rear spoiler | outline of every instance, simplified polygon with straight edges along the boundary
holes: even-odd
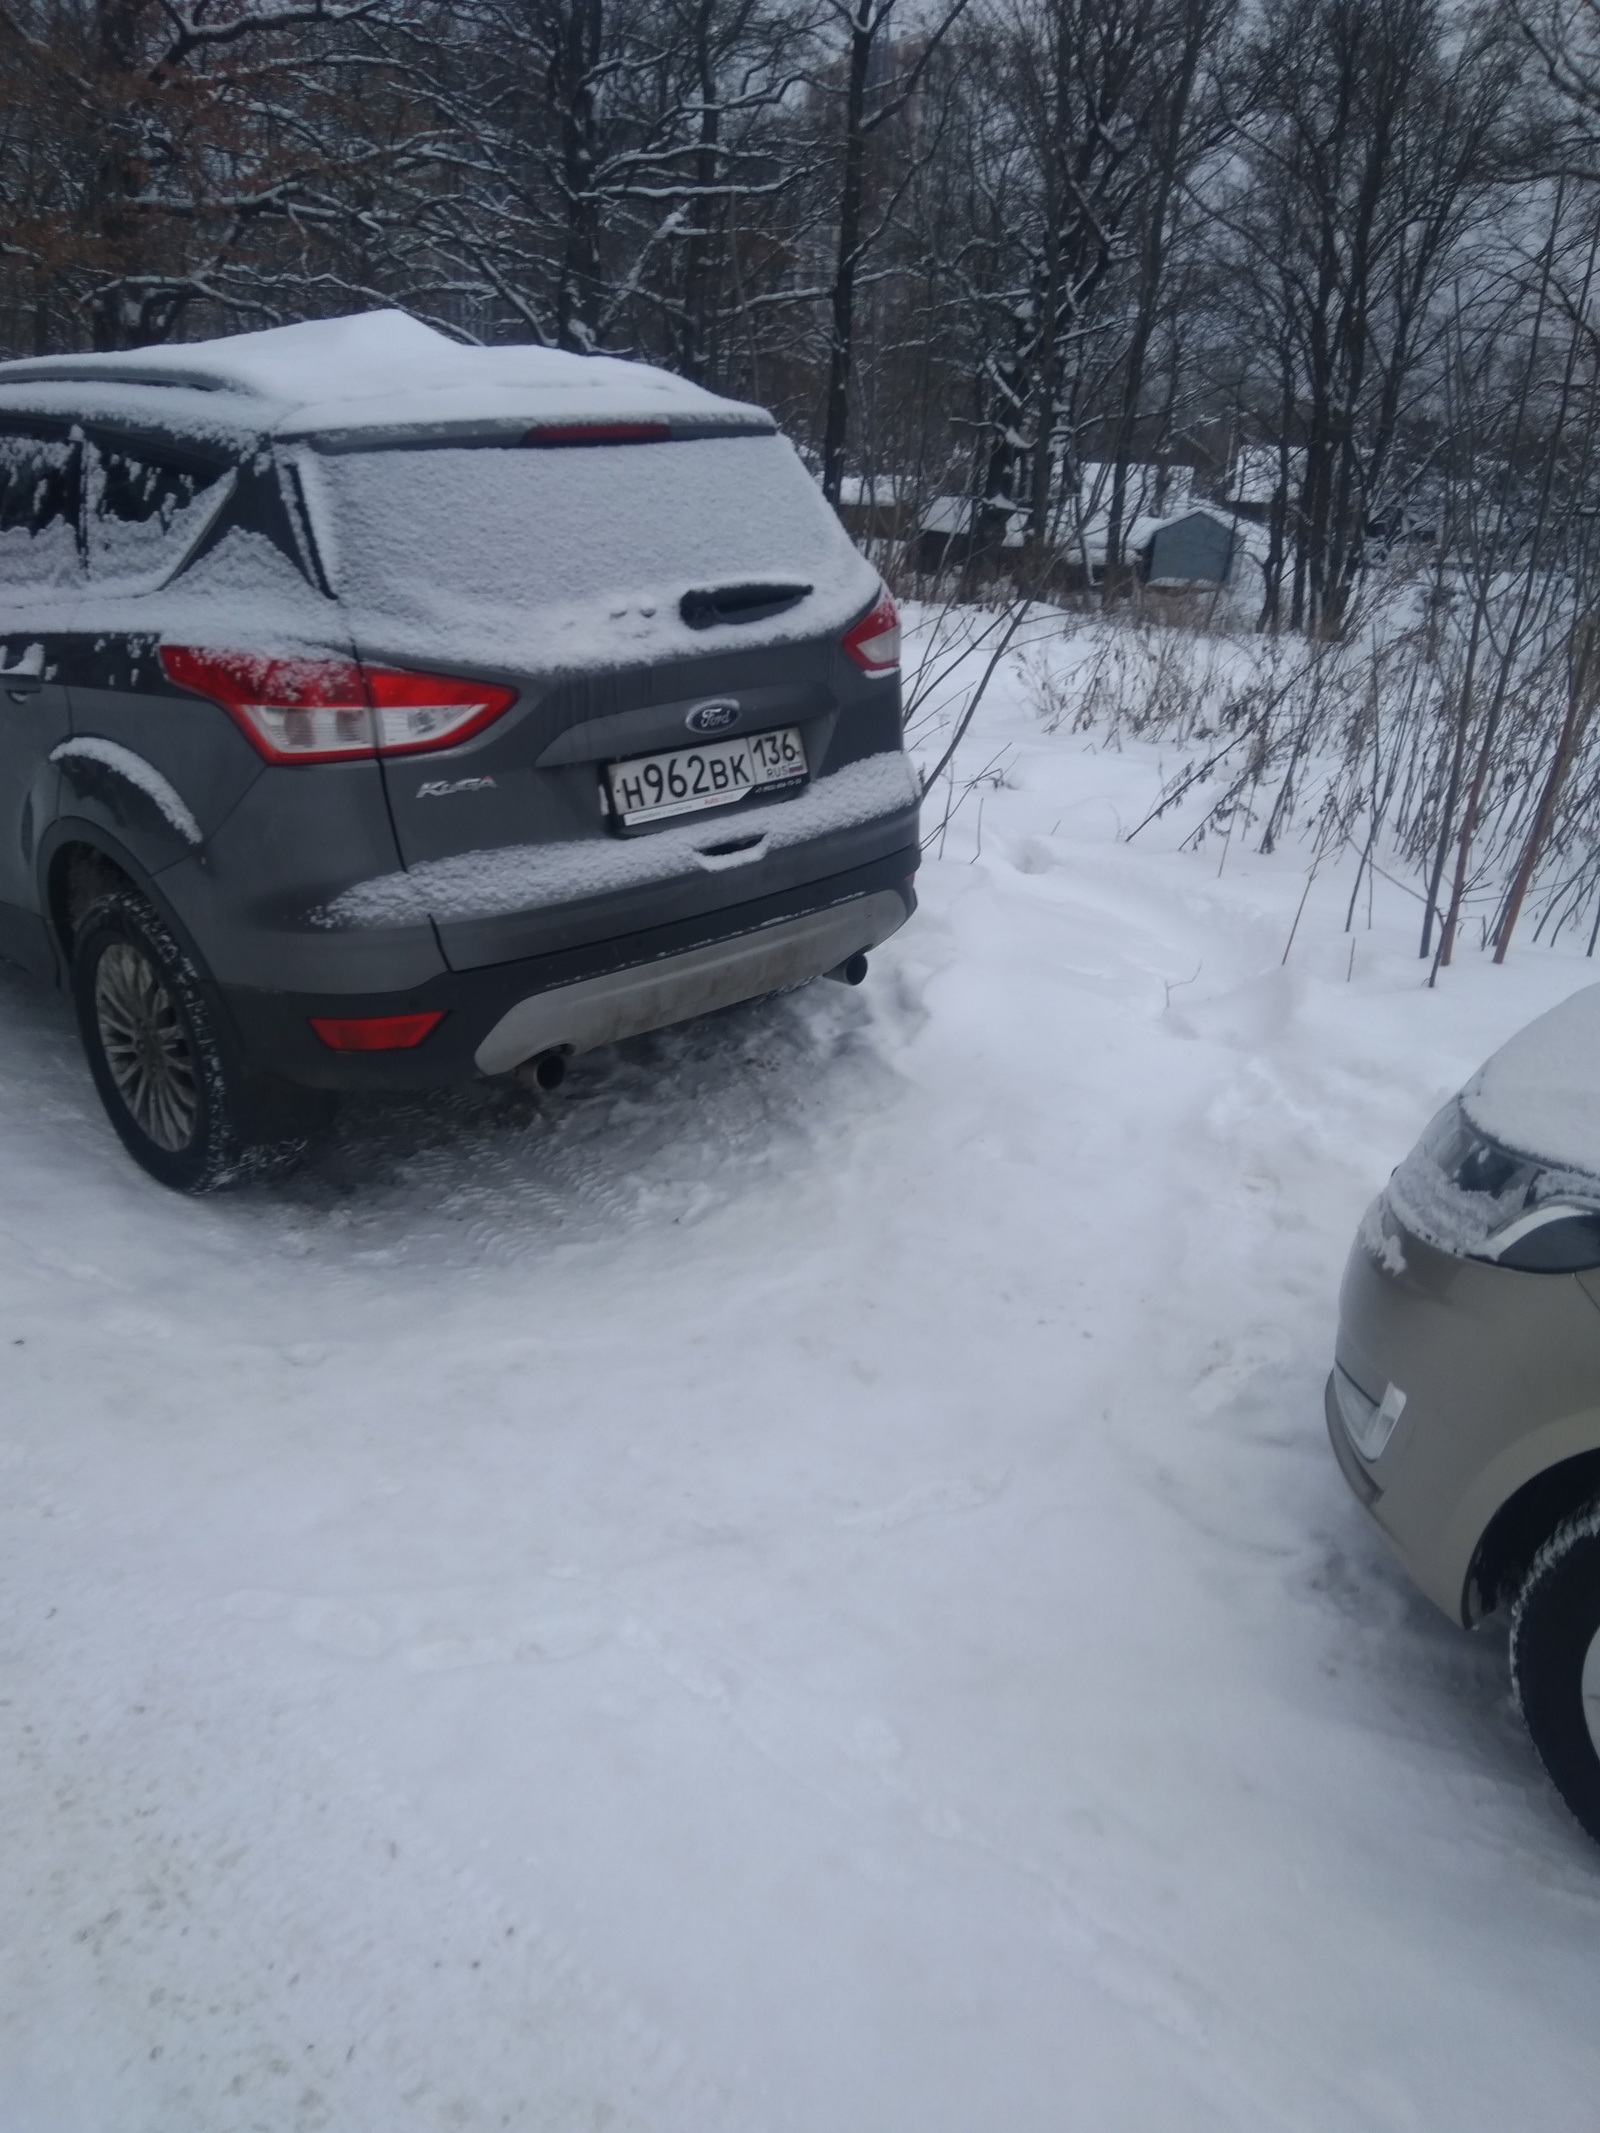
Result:
[[[414,419],[327,422],[295,417],[275,432],[280,441],[303,442],[319,452],[334,454],[391,450],[610,446],[777,434],[777,423],[764,409],[729,407],[617,416],[609,410],[596,410],[592,416],[564,411],[559,419],[531,420],[527,411],[447,417],[417,415]]]

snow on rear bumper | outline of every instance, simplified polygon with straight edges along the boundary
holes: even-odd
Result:
[[[881,891],[837,907],[782,921],[758,932],[692,949],[650,964],[584,979],[523,999],[502,1016],[476,1049],[475,1064],[486,1074],[505,1073],[542,1052],[558,1048],[580,1052],[689,1019],[757,996],[802,984],[887,939],[908,916],[905,901],[894,891]]]
[[[442,1087],[477,1081],[483,1072],[475,1056],[487,1035],[524,1001],[599,978],[658,972],[701,949],[769,940],[790,922],[816,914],[844,914],[886,894],[893,900],[883,938],[916,909],[914,879],[920,854],[914,840],[871,863],[741,904],[539,955],[461,971],[442,970],[408,986],[313,991],[226,985],[218,987],[243,1059],[252,1067],[306,1087],[372,1091]],[[444,1019],[419,1047],[396,1052],[336,1053],[317,1039],[309,1018],[373,1017],[421,1012],[442,1009]],[[876,927],[870,926],[857,937],[867,943]]]
[[[816,779],[792,798],[718,811],[638,837],[591,836],[553,843],[470,851],[371,879],[347,889],[313,919],[322,928],[377,928],[429,921],[446,928],[465,921],[564,909],[625,893],[657,890],[677,881],[753,875],[763,858],[822,846],[830,839],[904,817],[917,806],[921,790],[904,751],[894,749],[854,761]]]

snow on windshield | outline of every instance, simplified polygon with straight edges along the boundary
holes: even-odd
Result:
[[[304,455],[337,588],[353,614],[358,636],[391,652],[431,657],[448,648],[475,662],[570,669],[804,636],[848,623],[873,596],[877,576],[854,548],[786,439],[767,435],[667,443],[549,450],[479,447]],[[758,580],[811,585],[813,596],[759,626],[726,625],[692,632],[677,613],[685,591]]]
[[[1477,1183],[1473,1158],[1489,1151],[1464,1115],[1460,1097],[1443,1108],[1392,1175],[1385,1190],[1386,1203],[1405,1229],[1446,1252],[1469,1257],[1485,1252],[1498,1229],[1524,1211],[1537,1174],[1536,1166],[1502,1160],[1486,1181],[1494,1190]],[[1375,1257],[1384,1257],[1388,1242],[1380,1224],[1365,1240]]]

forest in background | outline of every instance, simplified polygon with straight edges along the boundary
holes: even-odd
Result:
[[[1528,899],[1574,918],[1600,896],[1600,605],[1593,588],[1600,481],[1600,0],[632,0],[0,0],[0,353],[122,349],[394,303],[460,338],[635,355],[774,410],[896,584],[927,588],[929,513],[944,512],[941,587],[997,600],[1063,596],[1077,554],[1079,599],[1140,611],[1136,540],[1169,470],[1253,528],[1233,611],[1271,648],[1248,687],[1179,691],[1169,715],[1230,768],[1216,819],[1257,823],[1270,841],[1308,807],[1319,838],[1356,839],[1414,870],[1425,907],[1422,951],[1448,961],[1465,912],[1492,890],[1497,940]],[[1161,691],[1116,715],[1147,724]]]

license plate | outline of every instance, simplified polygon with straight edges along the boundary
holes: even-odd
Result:
[[[727,806],[755,794],[767,794],[804,783],[808,768],[800,731],[793,727],[700,743],[686,748],[632,759],[605,766],[613,815],[624,829],[672,816]]]

